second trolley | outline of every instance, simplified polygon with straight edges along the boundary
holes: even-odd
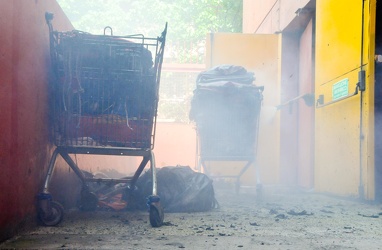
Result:
[[[263,96],[264,87],[253,84],[255,78],[253,72],[249,72],[243,66],[235,65],[223,64],[202,72],[198,75],[196,88],[192,100],[190,114],[190,119],[195,121],[198,140],[198,165],[199,171],[203,171],[211,177],[220,178],[233,178],[236,180],[235,185],[236,192],[239,192],[241,178],[251,165],[256,165],[256,192],[260,195],[262,189],[256,158],[260,113]],[[243,166],[237,175],[212,175],[210,164],[217,165],[223,162],[235,162],[234,166],[243,163]]]

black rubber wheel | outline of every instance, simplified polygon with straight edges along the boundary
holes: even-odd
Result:
[[[50,204],[51,210],[49,213],[45,213],[42,209],[40,209],[39,214],[39,218],[43,225],[48,226],[54,226],[58,224],[63,220],[64,214],[64,210],[63,206],[59,203],[55,201],[50,201]]]
[[[98,203],[98,199],[97,195],[92,192],[87,191],[83,191],[81,192],[81,196],[80,209],[83,211],[92,211],[96,210]]]
[[[152,227],[158,227],[162,226],[164,218],[164,214],[163,209],[159,202],[154,202],[150,204],[150,208],[149,215],[150,223]]]

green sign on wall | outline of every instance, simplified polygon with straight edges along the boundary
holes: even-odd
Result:
[[[346,78],[342,80],[334,84],[333,83],[332,90],[332,100],[335,100],[348,96],[349,88],[348,89],[349,82],[348,78]]]

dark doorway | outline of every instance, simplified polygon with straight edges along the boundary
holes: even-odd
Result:
[[[375,199],[380,202],[382,201],[382,62],[378,62],[376,59],[375,68],[375,195],[376,193]],[[382,4],[378,0],[376,6],[376,32],[375,51],[376,55],[382,55]]]

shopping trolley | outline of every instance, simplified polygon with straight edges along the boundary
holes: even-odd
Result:
[[[241,178],[251,165],[256,165],[256,189],[257,193],[261,194],[261,187],[260,174],[256,162],[256,158],[259,124],[259,118],[263,97],[262,93],[265,87],[252,84],[255,79],[253,72],[248,72],[244,67],[235,65],[220,65],[200,73],[197,79],[197,86],[194,93],[191,105],[190,115],[190,119],[195,121],[198,140],[198,150],[197,152],[198,170],[203,171],[212,178],[235,178],[235,191],[239,192]],[[213,175],[210,170],[209,162],[229,162],[244,163],[242,167],[237,175]]]
[[[130,190],[134,190],[134,185],[149,162],[152,179],[152,194],[147,199],[150,223],[154,227],[162,226],[163,220],[163,212],[157,192],[156,169],[153,151],[155,134],[160,77],[167,30],[167,23],[160,37],[154,38],[149,38],[142,35],[114,36],[111,27],[105,27],[103,35],[95,35],[75,30],[67,32],[54,31],[52,26],[53,14],[47,12],[45,16],[49,28],[51,61],[52,65],[51,98],[51,118],[52,138],[56,147],[51,158],[42,192],[38,196],[38,215],[43,224],[49,226],[56,225],[61,222],[64,212],[63,207],[57,202],[53,200],[49,190],[49,186],[58,154],[62,157],[80,180],[82,185],[80,207],[85,210],[92,210],[96,208],[98,203],[98,197],[89,187],[91,183],[125,184]],[[133,176],[117,179],[88,177],[78,166],[72,158],[76,154],[99,155],[114,155],[143,157]]]

